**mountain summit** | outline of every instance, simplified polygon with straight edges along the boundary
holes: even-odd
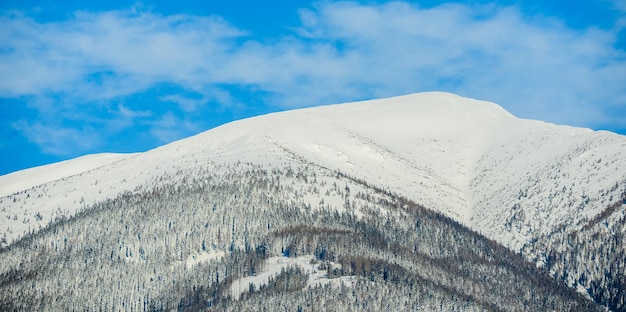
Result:
[[[94,155],[49,167],[29,169],[1,177],[0,225],[5,229],[5,246],[22,236],[22,241],[46,226],[70,218],[80,211],[83,217],[100,203],[131,194],[147,194],[166,185],[187,185],[190,181],[211,186],[211,177],[217,175],[229,182],[229,176],[250,178],[240,164],[280,173],[287,166],[309,177],[306,181],[276,174],[294,185],[280,184],[283,188],[278,198],[287,203],[326,210],[334,210],[367,220],[369,205],[377,206],[381,202],[371,202],[355,210],[353,202],[366,201],[368,190],[375,189],[379,200],[386,196],[399,196],[405,200],[435,212],[522,255],[535,266],[546,270],[552,277],[589,296],[597,302],[617,310],[624,308],[623,271],[604,278],[601,271],[622,269],[624,248],[621,242],[624,232],[626,189],[626,137],[608,132],[562,126],[517,118],[496,104],[439,92],[428,92],[384,99],[293,110],[236,121],[188,138],[142,153],[127,155]],[[336,174],[337,182],[358,184],[359,196],[346,184],[343,192],[320,192],[329,180],[321,177],[329,172]],[[604,251],[599,245],[601,237],[619,248],[593,267],[588,259]],[[584,247],[584,251],[567,249],[566,244]],[[228,253],[214,242],[214,253]],[[393,211],[380,211],[384,215],[393,215]],[[317,174],[314,182],[310,182],[311,173]]]
[[[176,170],[190,171],[214,162],[237,161],[271,164],[278,164],[293,159],[344,172],[375,185],[403,195],[426,207],[439,211],[472,228],[518,250],[537,233],[547,233],[564,224],[579,225],[592,218],[623,194],[626,173],[619,168],[626,168],[626,138],[612,133],[554,125],[538,121],[518,119],[496,104],[439,92],[428,92],[384,99],[286,111],[237,121],[141,154],[123,155],[101,154],[65,162],[52,172],[43,174],[36,168],[0,177],[0,186],[22,182],[20,192],[56,180],[65,185],[59,195],[70,199],[51,203],[71,211],[79,207],[65,188],[77,190],[83,202],[90,203],[150,183],[153,177]],[[50,203],[52,196],[44,200],[28,199],[34,210]],[[42,180],[28,179],[29,185],[23,185],[23,177],[31,170]],[[96,184],[99,177],[109,188]],[[513,227],[504,227],[509,223],[516,223]]]

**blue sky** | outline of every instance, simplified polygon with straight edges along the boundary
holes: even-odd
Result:
[[[60,1],[1,0],[0,11],[0,174],[92,153],[144,151],[237,119],[288,109],[430,91],[445,91],[498,103],[517,116],[626,134],[626,0],[520,1],[471,1],[453,2],[431,1],[388,2],[378,1],[345,2],[275,1]]]

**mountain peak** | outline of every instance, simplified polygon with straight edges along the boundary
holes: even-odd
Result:
[[[466,223],[472,218],[472,204],[469,184],[473,176],[474,164],[491,142],[491,138],[509,123],[515,123],[517,119],[497,104],[470,99],[444,92],[426,92],[381,99],[300,109],[256,117],[229,124],[195,137],[193,146],[211,145],[216,154],[229,158],[239,157],[243,154],[259,159],[276,159],[285,149],[302,159],[360,177],[379,185],[390,185],[393,191],[403,194],[416,194],[411,198],[429,207],[436,206],[445,213]],[[241,147],[245,145],[248,150],[242,152]]]
[[[498,105],[490,102],[475,100],[444,92],[426,92],[381,99],[292,110],[239,120],[170,144],[112,162],[110,157],[84,168],[84,159],[70,160],[58,168],[72,167],[86,170],[62,170],[54,174],[56,181],[34,179],[21,187],[25,190],[45,183],[62,185],[57,196],[45,201],[33,200],[33,209],[48,209],[49,205],[78,208],[80,201],[94,202],[146,185],[158,177],[210,167],[214,163],[249,162],[272,166],[287,163],[306,163],[342,172],[402,195],[424,206],[441,212],[492,237],[499,236],[519,249],[539,227],[548,229],[564,221],[577,202],[564,197],[553,199],[553,205],[560,208],[557,213],[549,214],[548,209],[540,213],[549,220],[550,226],[530,221],[516,231],[504,230],[497,210],[503,202],[513,202],[530,210],[550,189],[566,187],[574,192],[600,194],[625,179],[619,171],[593,162],[603,158],[626,166],[624,137],[581,129],[516,118]],[[577,223],[600,212],[608,203],[597,194],[598,202],[587,206],[584,214],[576,213],[566,222]],[[581,182],[587,179],[588,171],[607,178],[591,185]],[[555,170],[566,170],[567,179],[551,179],[545,175]],[[28,229],[20,219],[0,218],[16,228]],[[518,200],[520,190],[534,190],[536,196]],[[17,185],[7,180],[15,175],[0,176],[0,185]],[[551,186],[547,189],[533,186],[538,179]],[[101,181],[108,181],[109,188],[102,188]],[[582,152],[593,157],[581,157]]]
[[[198,276],[192,267],[220,258],[239,261],[243,252],[251,257],[275,256],[266,263],[281,262],[295,242],[312,243],[320,238],[342,236],[342,242],[360,239],[356,247],[373,246],[372,254],[399,270],[403,264],[423,264],[428,275],[443,256],[467,273],[467,260],[475,261],[478,277],[469,276],[469,281],[482,283],[479,302],[487,292],[494,295],[491,281],[521,280],[496,268],[494,276],[484,275],[485,263],[502,265],[501,259],[523,255],[530,263],[512,260],[504,267],[536,281],[536,265],[609,307],[623,307],[623,272],[613,265],[623,265],[624,201],[626,194],[626,137],[530,120],[518,119],[496,104],[436,91],[374,100],[293,110],[236,121],[183,140],[135,155],[95,155],[0,177],[0,186],[9,185],[12,178],[22,190],[0,198],[0,228],[5,228],[0,244],[5,250],[22,248],[34,258],[53,256],[65,262],[76,251],[75,263],[87,264],[86,257],[95,256],[105,264],[128,275],[127,266],[149,268],[137,281],[158,278],[152,264],[159,264],[161,272],[174,272],[178,266],[189,267],[189,273]],[[0,256],[13,257],[2,276],[25,285],[22,289],[30,289],[30,282],[14,275],[29,276],[43,267],[36,261],[29,263],[0,250]],[[378,266],[369,258],[336,258],[351,267]],[[326,243],[311,248],[328,268],[337,267],[327,257]],[[572,261],[598,254],[604,255],[581,265]],[[57,225],[76,239],[65,244],[66,234],[57,234]],[[21,236],[38,243],[11,244]],[[393,257],[385,256],[396,242],[400,244]],[[79,211],[84,211],[71,222],[61,222]],[[396,262],[399,251],[406,253],[406,261]],[[56,276],[58,266],[52,266],[47,276]],[[170,243],[169,252],[164,255],[162,245]],[[247,278],[232,285],[249,285]],[[226,278],[220,273],[215,286]],[[171,302],[183,302],[175,294]],[[22,272],[23,263],[33,268]],[[542,282],[528,289],[549,285]],[[23,304],[43,301],[26,299]],[[28,235],[44,228],[40,235]],[[510,249],[497,247],[493,240]],[[266,250],[265,242],[275,242]],[[94,232],[101,236],[92,242]],[[29,246],[42,246],[39,252]],[[67,276],[85,270],[72,270]],[[170,240],[155,241],[168,235]],[[83,230],[71,227],[84,224]],[[448,257],[458,252],[460,258]],[[311,263],[303,258],[297,263]],[[370,231],[378,227],[380,234]]]

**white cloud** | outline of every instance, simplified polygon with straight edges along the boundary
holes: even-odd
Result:
[[[101,143],[98,131],[89,127],[84,127],[79,129],[75,128],[69,128],[53,124],[54,125],[39,123],[30,123],[25,120],[21,120],[13,124],[13,128],[23,132],[29,142],[34,143],[40,146],[44,153],[61,156],[72,156],[94,147]]]
[[[192,131],[200,131],[198,125],[190,121],[182,119],[176,116],[170,112],[166,112],[160,119],[153,122],[150,131],[159,141],[161,143],[165,143],[180,139],[184,137],[187,132]]]
[[[0,17],[0,98],[36,97],[53,97],[63,110],[70,110],[78,103],[99,103],[145,91],[161,83],[175,84],[180,89],[159,99],[177,106],[184,112],[192,112],[204,104],[241,105],[236,93],[226,92],[222,85],[245,86],[270,95],[264,100],[279,107],[297,107],[332,103],[430,90],[443,90],[497,102],[519,116],[582,126],[606,127],[624,122],[614,112],[626,106],[626,52],[615,47],[619,32],[591,27],[585,30],[571,30],[555,19],[523,16],[516,7],[447,5],[424,9],[400,1],[370,6],[347,2],[322,2],[313,10],[300,10],[301,24],[290,37],[272,38],[255,38],[220,18],[183,15],[166,16],[134,10],[94,13],[78,12],[65,22],[40,23],[13,12]],[[172,114],[151,112],[155,122],[152,134],[164,142],[181,135],[175,129],[198,129],[196,125]],[[131,102],[126,102],[116,113],[127,122],[135,117],[124,114],[136,110]],[[54,107],[33,105],[54,115]],[[186,90],[198,96],[188,97]],[[45,145],[47,140],[33,140]],[[56,137],[72,137],[70,133]],[[22,128],[28,136],[28,126]]]
[[[211,83],[211,72],[221,70],[220,65],[232,46],[231,41],[244,34],[217,17],[199,17],[179,15],[165,16],[129,11],[115,11],[102,13],[90,13],[78,12],[69,21],[44,24],[19,16],[5,16],[0,18],[0,24],[4,30],[0,34],[0,44],[4,51],[0,55],[0,70],[3,74],[0,80],[0,96],[10,97],[26,94],[39,94],[47,92],[66,92],[87,98],[111,98],[117,96],[131,94],[163,81],[181,84],[191,88],[203,83]]]
[[[160,100],[166,102],[170,102],[178,104],[182,110],[188,113],[193,112],[199,107],[207,103],[208,101],[205,97],[197,98],[192,98],[188,97],[178,94],[172,94],[160,97]]]
[[[360,85],[369,86],[367,95],[375,97],[420,90],[441,89],[458,92],[470,96],[497,101],[516,113],[526,117],[543,118],[558,122],[590,125],[610,121],[601,108],[609,103],[624,105],[624,101],[616,102],[626,91],[622,81],[626,81],[626,59],[624,51],[614,49],[615,34],[592,28],[584,32],[570,30],[561,24],[552,20],[526,21],[515,8],[483,7],[470,7],[459,5],[445,5],[430,9],[419,9],[404,3],[392,3],[372,7],[349,3],[325,5],[316,12],[305,13],[307,27],[302,31],[320,42],[341,43],[344,47],[338,56],[320,57],[326,61],[345,59],[331,66],[336,72],[349,73],[346,77],[326,73],[326,79],[319,79],[318,86],[324,86],[329,81],[340,88],[312,88],[338,93],[355,84],[358,89],[364,89]],[[289,66],[304,68],[308,65],[296,63]],[[314,55],[330,55],[318,49]]]

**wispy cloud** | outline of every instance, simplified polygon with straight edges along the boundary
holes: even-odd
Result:
[[[187,120],[180,118],[176,116],[170,112],[168,112],[159,119],[153,122],[153,126],[151,132],[161,143],[165,143],[170,142],[181,137],[183,134],[191,132],[196,132],[201,130],[193,123]]]
[[[191,112],[195,111],[198,107],[204,105],[209,101],[203,97],[193,97],[185,96],[177,94],[170,94],[160,97],[160,100],[166,102],[170,102],[178,104],[183,111],[187,112]]]
[[[192,88],[211,82],[212,73],[221,70],[221,62],[235,45],[233,41],[243,33],[216,17],[200,17],[179,15],[171,16],[161,16],[147,12],[115,11],[102,13],[77,12],[69,21],[42,24],[15,14],[1,17],[0,24],[4,26],[1,35],[3,52],[0,56],[0,62],[3,74],[0,80],[0,94],[4,96],[17,96],[25,94],[41,94],[47,92],[66,92],[76,97],[89,98],[109,98],[126,95],[151,87],[158,82],[172,82]]]
[[[611,2],[614,6],[615,8],[623,12],[626,12],[626,0],[604,0]]]
[[[613,112],[623,110],[626,103],[626,52],[616,47],[621,27],[610,30],[595,29],[573,30],[554,19],[523,16],[516,7],[448,5],[425,9],[398,1],[379,5],[365,5],[349,2],[322,2],[312,10],[300,10],[301,25],[296,25],[291,36],[275,38],[255,38],[253,33],[240,29],[219,17],[182,15],[166,16],[136,9],[95,13],[77,12],[64,22],[41,23],[15,12],[0,17],[0,98],[20,98],[40,112],[41,121],[18,121],[14,126],[49,153],[59,153],[64,142],[81,135],[94,136],[94,145],[106,140],[88,132],[89,122],[81,128],[49,130],[63,123],[63,118],[76,122],[90,117],[70,114],[89,106],[108,107],[109,116],[92,116],[98,126],[130,127],[136,119],[152,126],[147,131],[162,143],[202,129],[199,121],[184,116],[208,105],[241,105],[246,102],[226,86],[236,86],[259,92],[267,106],[287,108],[317,105],[430,90],[443,90],[497,102],[517,115],[579,126],[608,127],[624,121]],[[127,98],[152,90],[158,94],[150,106]],[[174,87],[172,91],[163,90],[163,84]]]
[[[62,156],[69,156],[89,149],[101,144],[99,135],[97,130],[88,126],[84,126],[80,128],[76,127],[66,127],[62,125],[52,124],[46,124],[38,122],[30,123],[24,120],[13,123],[14,128],[22,132],[30,142],[34,143],[40,146],[45,153]]]
[[[347,59],[332,65],[334,72],[348,73],[344,76],[328,73],[323,76],[339,87],[338,93],[347,86],[361,90],[368,86],[372,96],[383,96],[417,90],[442,89],[499,102],[515,113],[526,117],[543,118],[558,122],[588,125],[610,121],[611,116],[604,114],[603,108],[610,104],[625,105],[626,54],[614,48],[616,37],[614,33],[593,29],[574,31],[553,20],[527,20],[513,7],[502,8],[492,6],[472,7],[457,5],[446,5],[428,9],[419,9],[403,3],[394,3],[372,7],[348,3],[325,5],[315,12],[304,12],[307,23],[302,31],[315,41],[337,46],[341,44],[337,57],[323,57],[325,61]],[[320,47],[315,55],[329,55]]]

